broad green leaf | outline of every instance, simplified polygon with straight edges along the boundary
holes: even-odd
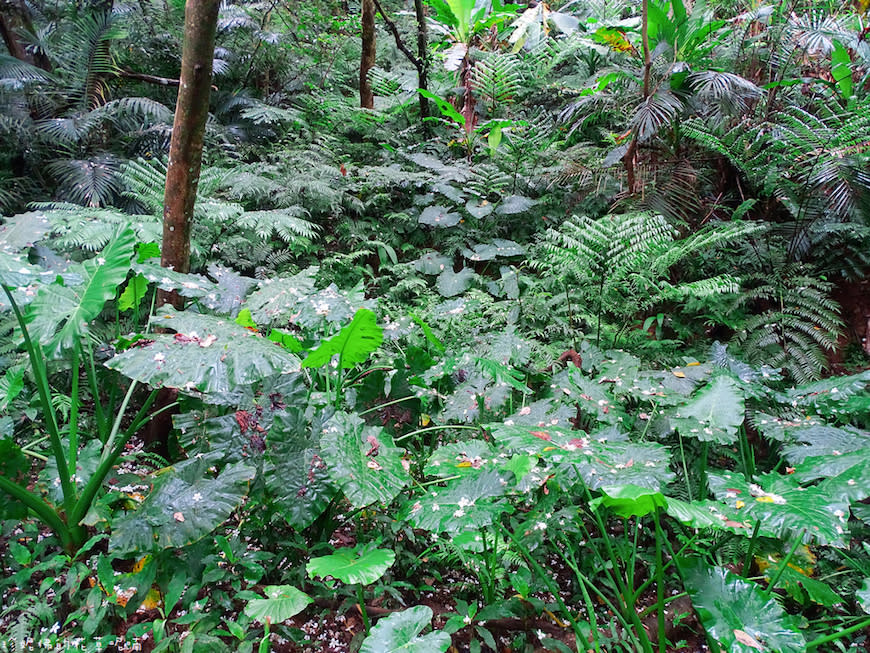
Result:
[[[245,614],[252,619],[264,623],[278,624],[294,616],[303,610],[308,605],[312,603],[313,599],[293,586],[287,585],[273,585],[262,588],[267,598],[249,600],[244,610]]]
[[[459,213],[450,211],[448,208],[441,205],[432,205],[424,209],[421,213],[418,220],[420,224],[430,225],[436,227],[451,227],[459,224],[462,218]]]
[[[338,334],[323,342],[301,362],[303,367],[321,367],[328,364],[334,355],[338,355],[340,368],[349,369],[365,361],[375,351],[379,348],[383,340],[383,332],[374,313],[368,309],[362,308],[357,311],[352,321],[342,329]]]
[[[452,267],[452,260],[448,257],[435,252],[429,252],[413,262],[416,270],[424,274],[431,275],[435,275],[439,274],[445,270]]]
[[[497,453],[492,446],[481,440],[470,440],[463,442],[453,443],[441,446],[429,457],[424,468],[424,473],[431,476],[448,477],[456,475],[477,475],[481,469],[488,470],[500,466],[505,460],[499,458]]]
[[[51,230],[51,226],[47,217],[41,212],[29,212],[5,218],[3,223],[0,227],[0,250],[10,253],[15,253],[32,246]]]
[[[325,579],[331,577],[347,584],[369,585],[379,579],[395,561],[395,551],[382,549],[362,550],[357,547],[337,550],[334,554],[313,558],[309,562],[306,567],[306,572],[310,578],[320,577]]]
[[[862,610],[866,613],[870,614],[870,578],[865,578],[860,587],[856,592],[856,599]]]
[[[101,312],[106,301],[114,297],[118,287],[127,276],[134,251],[135,235],[130,226],[123,226],[117,231],[112,239],[98,255],[82,264],[82,284],[74,287],[55,284],[41,286],[39,293],[30,306],[26,317],[31,335],[43,344],[48,355],[54,358],[73,347],[88,330],[88,324]]]
[[[176,311],[169,307],[162,307],[151,323],[162,328],[176,330],[176,335],[156,334],[151,341],[120,353],[105,364],[129,377],[158,388],[163,386],[205,393],[228,392],[240,386],[247,386],[270,377],[299,370],[299,359],[274,343],[237,325],[230,319],[222,319],[211,316]]]
[[[476,531],[493,523],[499,515],[512,510],[508,503],[498,501],[505,493],[512,475],[508,472],[490,471],[481,471],[480,473],[449,482],[443,487],[431,488],[420,497],[407,501],[400,511],[400,518],[406,519],[415,527],[435,533],[447,532],[458,533],[469,530]]]
[[[257,326],[252,317],[249,309],[246,308],[241,310],[234,320],[236,324],[243,327],[256,330]]]
[[[141,305],[148,288],[148,282],[142,274],[138,274],[129,280],[124,290],[121,294],[118,301],[118,308],[121,312],[133,309]]]
[[[783,456],[793,464],[799,464],[812,457],[829,456],[833,458],[838,458],[847,454],[859,453],[870,448],[870,433],[847,426],[841,428],[823,425],[819,424],[816,420],[805,420],[803,424],[799,424],[795,426],[785,425],[784,431],[788,438],[801,444],[791,444],[783,447]]]
[[[844,601],[828,584],[807,576],[788,564],[783,569],[781,561],[770,566],[764,572],[765,577],[769,582],[778,575],[777,587],[783,589],[795,600],[802,604],[807,603],[803,593],[806,592],[806,597],[814,603],[827,607],[831,607]]]
[[[433,613],[429,606],[416,606],[406,610],[394,613],[380,620],[372,629],[369,635],[362,643],[359,653],[444,653],[451,646],[451,637],[443,631],[436,631],[423,635],[419,634],[431,624]]]
[[[495,212],[500,215],[511,215],[523,213],[529,210],[537,204],[537,201],[527,197],[518,195],[511,195],[503,199],[498,205]]]
[[[564,478],[556,477],[558,483],[569,481],[576,473],[592,490],[604,486],[631,484],[657,491],[672,479],[673,475],[669,468],[671,455],[663,446],[653,443],[634,443],[626,441],[610,441],[605,434],[593,434],[556,427],[537,428],[503,424],[491,424],[486,427],[492,430],[493,437],[507,449],[538,456],[544,459],[560,465]]]
[[[791,618],[776,601],[774,597],[766,596],[760,587],[722,568],[708,566],[700,558],[691,558],[681,563],[685,584],[699,618],[710,637],[729,653],[757,653],[761,651],[775,651],[779,653],[800,653],[804,651],[806,642]]]
[[[667,501],[661,493],[633,485],[621,485],[617,486],[608,486],[600,487],[601,497],[594,500],[590,507],[605,506],[618,516],[625,518],[645,516],[653,512],[658,508],[666,507]]]
[[[390,436],[380,428],[367,426],[362,419],[354,415],[338,413],[327,424],[320,442],[323,457],[327,464],[329,473],[334,482],[340,487],[350,502],[356,507],[362,507],[376,502],[389,504],[411,479],[402,457],[404,450],[395,446]]]
[[[207,535],[224,522],[241,503],[255,474],[255,469],[242,463],[228,465],[214,477],[208,470],[213,461],[205,456],[190,459],[155,473],[153,490],[138,509],[114,520],[110,549],[122,554],[185,546]]]
[[[472,269],[468,268],[462,268],[459,272],[455,272],[450,268],[446,268],[438,277],[436,281],[437,291],[444,297],[452,297],[462,293],[468,289],[476,275]]]
[[[467,201],[465,208],[469,214],[478,219],[482,219],[493,213],[495,205],[490,203],[486,200],[479,202],[473,199]]]
[[[853,94],[853,67],[850,55],[848,50],[840,41],[834,40],[833,43],[834,46],[831,55],[831,74],[842,98],[849,100]]]
[[[297,302],[310,295],[314,289],[315,280],[319,267],[310,267],[295,275],[288,277],[279,277],[262,281],[259,288],[249,295],[245,302],[245,307],[249,309],[253,320],[261,326],[274,325],[286,322],[296,311]]]
[[[326,464],[319,448],[308,448],[289,455],[271,458],[271,465],[263,472],[267,492],[277,509],[276,513],[295,529],[300,530],[308,527],[323,514],[338,491],[330,479]]]
[[[165,291],[174,291],[182,296],[199,299],[208,308],[213,309],[217,307],[220,290],[217,284],[198,274],[184,273],[162,267],[156,263],[147,261],[143,263],[133,263],[133,269],[145,278],[148,282],[155,283],[158,288]]]
[[[774,473],[756,478],[758,483],[748,483],[742,475],[735,473],[716,473],[710,472],[707,477],[710,488],[720,504],[720,511],[736,522],[747,521],[753,523],[760,520],[762,525],[761,534],[783,537],[804,533],[803,538],[805,543],[815,540],[819,543],[840,547],[846,546],[845,538],[849,509],[848,500],[839,493],[830,493],[821,486],[802,487],[792,476],[782,476]]]
[[[672,426],[680,431],[683,436],[693,437],[703,441],[712,441],[721,444],[728,444],[736,441],[738,427],[743,423],[745,410],[743,396],[736,382],[729,376],[724,374],[715,377],[708,385],[701,389],[689,403],[676,409],[670,419]]]
[[[472,249],[463,249],[463,256],[472,261],[488,261],[500,257],[504,257],[521,256],[526,254],[525,249],[514,241],[500,239],[496,239],[490,244],[481,244],[477,245]]]

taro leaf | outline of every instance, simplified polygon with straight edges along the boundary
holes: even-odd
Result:
[[[444,653],[451,646],[451,637],[443,631],[436,631],[421,636],[420,634],[431,622],[433,614],[429,606],[416,606],[406,610],[394,613],[378,622],[372,629],[369,635],[362,643],[359,653]]]
[[[666,512],[672,517],[684,524],[693,528],[710,528],[729,531],[733,533],[749,537],[753,531],[753,523],[747,520],[740,522],[736,521],[722,511],[723,506],[712,501],[700,501],[688,502],[668,497],[667,502]]]
[[[786,394],[790,403],[799,406],[812,406],[817,407],[840,403],[857,393],[865,391],[870,383],[870,369],[855,375],[830,378],[799,386],[788,390]]]
[[[657,491],[674,477],[669,468],[669,454],[666,448],[656,443],[634,443],[626,441],[610,441],[604,433],[588,435],[583,432],[554,427],[538,429],[506,424],[493,424],[487,426],[492,432],[494,438],[506,448],[537,456],[561,465],[562,474],[557,479],[560,483],[567,482],[576,474],[592,489],[607,485],[631,484]]]
[[[337,324],[349,321],[359,309],[364,308],[372,309],[375,305],[375,301],[365,301],[365,291],[361,281],[355,288],[347,290],[341,290],[334,284],[300,300],[297,306],[297,310],[291,317],[292,321],[300,326],[308,328],[321,327],[324,322],[331,324]]]
[[[439,227],[451,227],[459,224],[462,218],[460,214],[456,212],[452,212],[447,208],[441,205],[432,205],[423,210],[418,219],[419,223]]]
[[[794,477],[797,481],[804,482],[819,479],[824,479],[817,487],[828,496],[837,496],[851,502],[862,501],[870,497],[870,467],[867,462],[870,451],[864,450],[840,456],[835,455],[808,459],[795,468]]]
[[[32,246],[51,230],[51,226],[45,214],[40,212],[29,212],[6,218],[4,224],[0,226],[0,249],[6,252],[15,253]]]
[[[518,299],[520,294],[519,281],[518,282],[519,277],[516,268],[512,266],[501,266],[500,269],[501,278],[499,281],[505,297],[509,299]]]
[[[441,446],[429,457],[424,468],[424,474],[434,476],[445,477],[458,475],[471,475],[478,474],[481,469],[489,470],[503,463],[504,459],[499,459],[497,453],[492,446],[481,440],[470,440],[463,442],[453,443]]]
[[[860,588],[855,593],[856,599],[859,605],[864,612],[870,614],[870,578],[865,578],[862,583]]]
[[[307,575],[311,578],[320,577],[324,579],[332,577],[346,584],[368,585],[378,580],[395,561],[395,551],[383,549],[361,550],[357,547],[340,549],[330,555],[312,558],[306,566]]]
[[[75,487],[79,492],[83,489],[98,467],[103,448],[102,442],[98,439],[91,439],[78,452],[74,483]],[[57,462],[55,456],[49,456],[38,477],[38,481],[42,491],[53,503],[59,504],[63,501],[64,497],[57,466]],[[64,449],[68,452],[68,443],[64,440]]]
[[[42,285],[26,316],[31,336],[41,342],[49,356],[56,357],[73,346],[87,332],[89,323],[101,312],[106,301],[114,297],[118,286],[124,281],[130,269],[130,263],[134,253],[135,234],[131,228],[126,225],[119,228],[101,253],[82,264],[82,285],[72,287],[58,284]]]
[[[468,268],[463,268],[458,272],[454,272],[451,268],[447,268],[438,276],[436,284],[438,292],[444,297],[453,297],[463,292],[468,289],[476,275],[472,269]]]
[[[870,449],[870,433],[849,427],[838,428],[824,425],[800,426],[794,427],[786,424],[783,431],[791,439],[796,440],[802,444],[793,444],[783,448],[783,456],[794,465],[804,462],[808,457],[827,456],[837,457]]]
[[[630,485],[606,486],[599,488],[602,496],[592,501],[589,506],[595,509],[599,504],[609,508],[611,512],[623,518],[638,517],[643,517],[653,512],[657,509],[666,507],[668,500],[659,492],[628,484]]]
[[[35,296],[39,284],[51,284],[56,278],[58,274],[27,262],[25,254],[14,255],[0,250],[0,283],[13,288],[22,288],[22,293],[16,293],[16,301],[20,306],[31,302]],[[8,300],[4,294],[0,294],[0,308],[9,308]],[[65,283],[79,283],[80,279],[73,277],[64,276]]]
[[[500,215],[512,215],[526,212],[538,203],[537,201],[524,196],[516,195],[512,195],[505,198],[501,201],[496,209],[496,213]]]
[[[212,459],[203,456],[189,459],[159,472],[155,477],[154,489],[138,509],[115,520],[109,549],[122,554],[185,546],[207,535],[227,519],[235,508],[240,505],[247,491],[249,481],[255,476],[255,469],[242,463],[228,465],[214,478],[207,469],[213,464]]]
[[[535,427],[549,427],[556,426],[568,429],[572,427],[572,421],[576,416],[576,408],[571,406],[560,403],[551,398],[545,398],[525,406],[505,420],[505,425],[521,425]]]
[[[767,596],[757,584],[748,581],[720,567],[709,567],[699,558],[691,558],[681,563],[686,588],[701,622],[710,637],[729,653],[756,653],[760,651],[775,651],[779,653],[799,653],[804,651],[806,642],[791,618],[776,601],[774,597]]]
[[[452,263],[451,259],[436,252],[428,252],[414,262],[414,266],[417,271],[429,275],[436,275],[451,267]]]
[[[552,385],[555,385],[554,392],[561,393],[563,400],[577,406],[583,412],[594,416],[597,423],[602,424],[617,425],[630,424],[630,420],[621,403],[610,394],[606,385],[594,381],[583,374],[581,370],[570,364],[567,369],[553,377]]]
[[[801,436],[804,430],[808,430],[812,427],[825,426],[824,421],[808,416],[803,419],[795,419],[791,420],[774,416],[763,412],[756,412],[752,417],[753,425],[766,437],[781,442],[792,442],[796,440],[802,440]],[[811,451],[805,455],[814,455]],[[828,438],[821,436],[823,441]],[[797,462],[792,457],[791,462]],[[826,427],[832,429],[835,427]]]
[[[505,493],[511,473],[492,470],[466,476],[450,482],[443,487],[431,489],[423,495],[405,503],[400,512],[400,518],[406,519],[415,527],[435,533],[447,532],[458,533],[469,530],[476,530],[491,525],[500,514],[512,511],[508,503],[498,501]]]
[[[337,489],[331,481],[319,448],[309,448],[296,453],[295,455],[276,460],[264,473],[267,492],[278,509],[278,514],[293,528],[301,530],[311,525],[326,509],[337,493]]]
[[[487,390],[491,385],[490,381],[482,374],[474,370],[465,381],[456,386],[453,392],[445,399],[443,409],[439,415],[439,421],[473,422],[479,415],[479,397],[486,397]]]
[[[463,249],[463,256],[472,261],[487,261],[492,260],[498,257],[508,257],[525,255],[526,251],[522,246],[511,240],[496,239],[490,244],[478,244],[472,249]]]
[[[801,487],[793,477],[769,474],[757,478],[758,483],[747,483],[742,475],[734,473],[716,473],[710,472],[707,477],[710,488],[720,504],[720,511],[736,522],[749,521],[762,523],[762,534],[783,537],[805,531],[803,541],[807,543],[814,539],[819,543],[839,547],[845,546],[844,536],[849,512],[849,501],[839,493],[831,493],[821,486]]]
[[[219,289],[216,298],[209,298],[208,307],[222,314],[235,314],[249,292],[256,283],[254,279],[241,276],[229,268],[211,263],[208,267],[208,273],[215,281]]]
[[[245,614],[252,619],[264,623],[278,624],[294,616],[303,610],[308,605],[313,602],[313,599],[293,586],[288,585],[264,586],[265,599],[253,599],[248,602],[244,610]]]
[[[465,209],[469,214],[478,219],[483,219],[492,213],[495,207],[494,205],[485,200],[479,203],[473,199],[466,202]]]
[[[217,301],[219,290],[218,285],[201,275],[178,272],[161,266],[155,262],[133,263],[133,269],[144,277],[150,282],[156,284],[159,289],[166,291],[174,291],[182,296],[190,298],[201,299],[204,305],[211,309],[219,305]]]
[[[315,280],[319,267],[312,266],[295,275],[288,277],[279,277],[262,281],[259,289],[249,295],[245,303],[256,323],[265,326],[286,322],[296,311],[296,305],[303,298],[308,296],[314,290]]]
[[[358,310],[349,324],[342,328],[338,334],[327,340],[322,341],[319,346],[302,361],[302,366],[318,368],[328,364],[334,355],[339,355],[339,368],[344,369],[349,369],[366,360],[370,354],[379,348],[383,340],[383,331],[377,324],[377,319],[374,313],[367,309],[363,308]]]
[[[670,420],[673,427],[679,430],[682,435],[696,438],[702,441],[712,441],[721,444],[728,444],[736,441],[738,427],[743,423],[745,410],[743,396],[736,382],[732,377],[723,374],[715,377],[710,383],[699,391],[689,403],[677,408]]]
[[[117,355],[106,363],[108,367],[138,381],[157,387],[163,386],[207,393],[227,392],[239,386],[246,386],[270,377],[300,370],[298,358],[274,343],[236,324],[232,320],[185,312],[177,312],[170,307],[163,307],[152,320],[153,325],[177,331],[176,335],[158,334],[147,344],[129,349]]]
[[[367,426],[358,416],[338,413],[327,423],[320,444],[330,475],[335,483],[340,486],[346,496],[355,507],[362,507],[375,502],[390,503],[411,479],[402,459],[403,450],[394,446],[392,439],[383,429]]]
[[[500,332],[494,336],[488,349],[488,357],[504,365],[512,364],[517,365],[523,365],[529,361],[532,348],[530,342],[518,336],[513,328],[509,328]]]

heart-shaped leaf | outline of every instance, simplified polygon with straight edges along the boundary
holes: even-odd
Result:
[[[447,208],[441,205],[432,205],[423,210],[418,219],[419,223],[439,227],[451,227],[459,224],[462,219],[460,214],[456,212],[452,212]]]
[[[375,314],[370,310],[361,307],[355,314],[353,320],[338,333],[330,339],[322,341],[319,346],[302,361],[302,367],[321,367],[329,363],[333,355],[338,355],[340,368],[349,369],[366,360],[370,354],[377,350],[383,340],[383,330],[378,326]]]
[[[684,436],[693,437],[703,441],[711,441],[723,444],[734,443],[737,438],[737,429],[743,422],[745,414],[744,399],[736,381],[732,377],[723,374],[715,377],[712,381],[695,395],[692,401],[676,409],[671,419],[671,423]]]
[[[362,643],[359,653],[443,653],[451,646],[451,637],[443,631],[437,631],[420,636],[420,634],[431,622],[433,614],[431,608],[424,606],[416,606],[409,609],[395,613],[381,620],[372,629],[370,634]]]
[[[248,602],[244,610],[247,616],[262,623],[268,622],[273,624],[280,623],[294,616],[303,610],[308,605],[313,602],[313,599],[293,586],[287,585],[277,585],[263,587],[266,598],[262,599],[253,599]]]
[[[341,549],[330,555],[312,558],[306,566],[306,570],[309,577],[334,578],[346,584],[352,584],[369,585],[379,579],[395,561],[395,552],[391,550],[377,549],[362,551],[356,547],[352,548]]]

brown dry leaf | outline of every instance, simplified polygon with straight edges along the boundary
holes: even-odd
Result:
[[[184,522],[185,520],[183,513],[179,512],[174,512],[173,515],[174,519],[179,522]]]
[[[757,650],[764,651],[765,649],[763,645],[756,639],[744,631],[735,628],[734,632],[735,638],[741,643]]]

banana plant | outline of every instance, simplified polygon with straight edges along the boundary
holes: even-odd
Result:
[[[82,522],[97,496],[105,479],[117,461],[130,437],[150,419],[148,412],[156,395],[154,390],[123,429],[124,417],[137,384],[132,382],[115,410],[117,396],[111,391],[106,407],[100,402],[101,392],[88,326],[96,318],[127,276],[134,252],[135,232],[128,226],[122,226],[98,256],[85,262],[67,278],[79,278],[79,283],[65,283],[62,278],[40,286],[37,294],[26,310],[22,310],[7,279],[2,279],[3,290],[18,323],[41,410],[45,437],[21,446],[11,437],[0,440],[3,461],[0,465],[0,489],[12,499],[0,512],[19,516],[29,510],[54,531],[67,551],[73,554],[86,542],[87,534]],[[50,364],[59,359],[71,361],[71,403],[66,420],[53,403]],[[93,426],[96,438],[83,443],[83,417],[80,411],[80,380],[83,372],[94,405]],[[46,496],[28,489],[30,463],[27,456],[45,459],[49,490]],[[49,446],[49,458],[40,454],[36,448],[47,439]]]

